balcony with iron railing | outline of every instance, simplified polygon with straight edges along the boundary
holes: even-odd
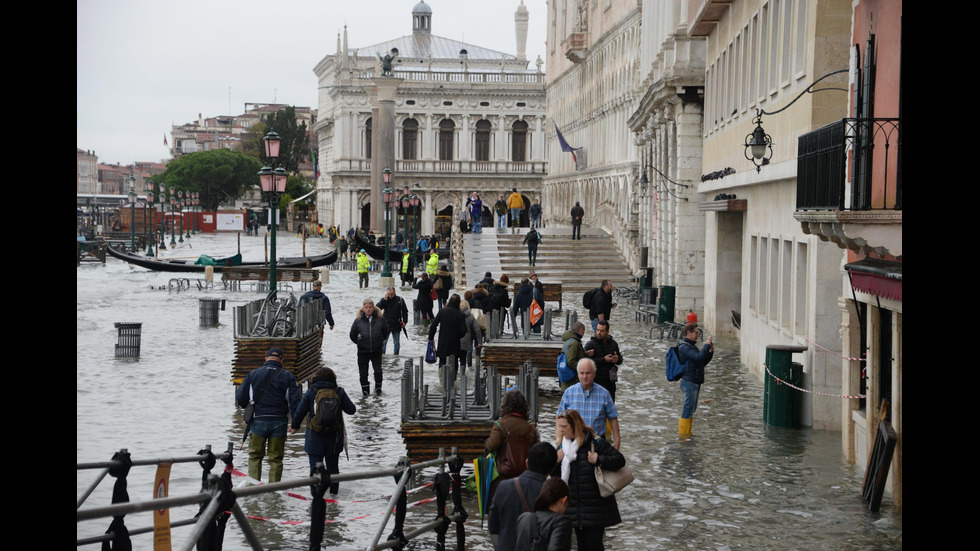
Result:
[[[845,118],[799,137],[797,177],[797,204],[794,216],[803,226],[804,232],[821,236],[851,250],[901,256],[902,192],[901,118]]]
[[[491,175],[496,174],[503,174],[516,176],[521,175],[542,177],[546,170],[546,161],[527,162],[505,161],[484,161],[462,160],[447,161],[437,160],[407,160],[397,159],[395,168],[396,172],[407,173],[449,174],[475,173]],[[366,159],[346,158],[336,161],[335,166],[336,171],[370,173],[372,160]]]

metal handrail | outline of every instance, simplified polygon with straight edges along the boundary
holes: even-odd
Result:
[[[142,501],[115,503],[111,505],[76,511],[76,522],[111,517],[122,517],[130,513],[168,509],[179,506],[209,503],[195,518],[170,523],[170,527],[196,524],[194,530],[179,549],[190,551],[205,534],[212,519],[226,510],[230,509],[252,549],[262,548],[247,519],[235,499],[307,486],[325,488],[329,483],[396,476],[398,483],[368,550],[396,547],[430,530],[436,529],[442,545],[448,523],[455,522],[460,523],[466,519],[466,514],[461,505],[459,472],[463,463],[456,449],[447,458],[443,447],[438,458],[410,465],[406,457],[401,458],[395,468],[330,475],[325,469],[322,463],[318,463],[314,475],[298,479],[236,489],[229,497],[230,489],[221,487],[220,477],[206,474],[206,487],[200,493]],[[440,476],[444,476],[447,464],[452,471],[456,482],[452,485],[453,499],[459,511],[447,517],[443,507],[438,512],[440,518],[405,534],[403,528],[406,487],[413,473],[434,466],[440,466]],[[114,461],[76,464],[78,470],[102,468],[96,486],[112,468],[155,465],[162,463],[201,463],[207,474],[213,465],[212,459],[221,459],[230,465],[234,443],[229,442],[227,451],[217,456],[210,454],[210,445],[195,456],[129,461]],[[402,504],[396,519],[395,531],[386,543],[378,543],[389,520],[399,503]],[[101,536],[77,541],[78,545],[101,542],[113,539],[116,535],[111,532]],[[131,535],[153,532],[154,527],[129,530]],[[95,487],[87,490],[78,501],[79,507]],[[230,498],[232,502],[231,506],[221,506]],[[447,495],[443,493],[438,496],[443,503]],[[126,484],[122,474],[118,482]],[[129,457],[126,449],[119,451]]]

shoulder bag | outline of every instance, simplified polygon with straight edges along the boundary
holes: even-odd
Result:
[[[595,468],[595,476],[601,497],[608,497],[620,491],[635,479],[631,471],[626,466],[616,471],[603,470],[597,461]],[[595,453],[595,445],[593,439],[591,451]]]

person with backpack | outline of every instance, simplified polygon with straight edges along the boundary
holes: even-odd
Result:
[[[513,551],[517,535],[517,520],[523,512],[533,511],[536,500],[544,483],[557,464],[557,451],[550,442],[539,442],[531,446],[526,459],[527,469],[517,477],[504,480],[499,485],[493,501],[488,508],[488,529],[495,544],[495,550]]]
[[[686,437],[691,435],[692,420],[693,414],[696,410],[701,385],[704,381],[704,367],[712,360],[714,350],[712,337],[708,337],[703,348],[699,351],[696,344],[698,336],[698,324],[690,323],[685,325],[683,341],[677,347],[678,360],[685,366],[680,385],[684,398],[682,413],[679,420],[678,431],[680,436]]]
[[[613,286],[610,280],[602,280],[600,287],[589,291],[583,296],[583,306],[589,309],[589,314],[593,331],[595,331],[599,321],[609,321],[611,309],[616,306],[612,304],[612,296]]]
[[[514,551],[571,551],[572,522],[570,517],[564,514],[570,503],[570,488],[561,478],[549,478],[543,485],[539,495],[535,502],[534,511],[522,513],[518,519],[517,534]]]
[[[530,266],[534,266],[536,262],[536,257],[538,244],[542,242],[540,234],[533,228],[531,228],[524,238],[523,243],[527,245],[529,262]]]
[[[585,332],[585,325],[581,322],[575,322],[571,328],[563,333],[562,338],[564,343],[563,348],[563,352],[567,366],[572,372],[576,371],[579,360],[587,357],[582,344],[582,340]],[[565,382],[560,382],[560,390],[563,392],[579,382],[576,372],[572,379]]]
[[[322,462],[330,474],[339,474],[339,456],[346,446],[346,434],[343,414],[352,415],[356,412],[356,407],[343,388],[337,385],[336,375],[332,369],[324,367],[317,370],[311,382],[310,387],[304,394],[288,432],[293,435],[300,427],[305,418],[307,427],[304,450],[309,456],[311,472],[315,470],[316,463]],[[331,483],[329,490],[330,494],[337,495],[340,483]]]

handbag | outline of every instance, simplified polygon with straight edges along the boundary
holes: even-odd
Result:
[[[427,345],[425,357],[425,362],[431,364],[436,363],[436,358],[434,346],[433,341],[428,341]]]
[[[597,461],[595,468],[595,476],[601,497],[608,497],[620,491],[635,479],[631,471],[626,467],[614,471],[608,470],[603,470]],[[595,452],[595,445],[593,439],[591,452]]]
[[[443,289],[443,281],[441,277],[438,277],[433,285],[433,290],[437,291]]]
[[[434,289],[433,288],[430,292],[430,299],[433,300],[437,300],[438,298],[438,294],[436,290]]]
[[[278,374],[274,371],[267,379],[265,383],[260,390],[259,394],[247,404],[243,411],[243,420],[247,427],[251,425],[254,419],[255,411],[255,402],[260,401],[272,380]]]

